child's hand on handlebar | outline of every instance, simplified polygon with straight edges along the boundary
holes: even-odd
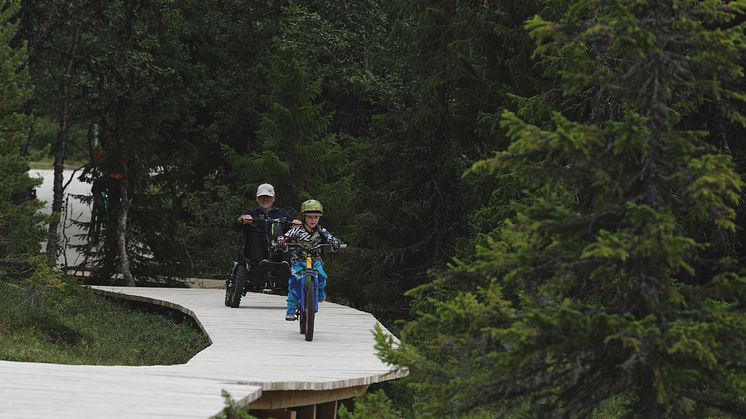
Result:
[[[244,214],[239,217],[238,221],[243,224],[253,224],[253,218],[252,216],[248,214]]]

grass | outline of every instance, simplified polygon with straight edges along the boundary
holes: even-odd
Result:
[[[197,353],[209,345],[209,340],[198,328],[192,319],[187,316],[141,310],[118,300],[111,300],[96,294],[70,280],[64,291],[50,290],[45,293],[38,308],[31,308],[27,301],[27,292],[11,282],[0,281],[0,360],[73,364],[121,365],[164,365],[184,363]]]

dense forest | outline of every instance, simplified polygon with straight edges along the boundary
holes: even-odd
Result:
[[[90,204],[105,198],[85,247],[96,278],[134,285],[148,278],[222,277],[241,240],[229,227],[244,208],[253,208],[257,185],[269,181],[278,192],[276,205],[296,209],[304,199],[319,199],[326,207],[322,223],[351,246],[329,261],[329,295],[332,300],[375,313],[402,341],[399,346],[378,335],[381,359],[410,369],[409,385],[388,392],[404,416],[541,417],[593,416],[612,405],[615,417],[726,417],[746,413],[746,240],[742,177],[746,171],[744,58],[746,1],[704,0],[419,0],[295,1],[108,0],[0,0],[0,280],[47,271],[61,249],[58,235],[66,164],[80,167],[76,174],[92,184],[92,195],[78,198]],[[55,197],[49,219],[40,218],[27,163],[44,155],[54,161]],[[370,400],[392,411],[384,397]]]

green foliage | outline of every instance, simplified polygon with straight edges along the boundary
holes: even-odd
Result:
[[[746,45],[741,25],[722,29],[741,15],[744,2],[661,2],[577,1],[558,23],[532,18],[526,26],[538,41],[542,64],[557,72],[571,117],[557,111],[541,127],[524,121],[511,112],[504,112],[500,125],[512,143],[506,150],[475,164],[472,169],[504,177],[518,173],[523,194],[511,204],[516,215],[497,226],[477,247],[477,259],[455,263],[438,287],[455,288],[450,280],[477,276],[483,286],[475,291],[424,295],[416,319],[403,328],[401,348],[379,335],[379,348],[385,361],[408,367],[418,388],[433,395],[422,408],[430,416],[441,410],[454,414],[484,407],[511,414],[587,416],[613,401],[623,400],[618,415],[689,417],[696,411],[743,412],[743,369],[744,293],[738,290],[743,281],[728,258],[702,263],[710,245],[694,230],[684,228],[684,220],[715,230],[732,231],[742,183],[729,158],[707,143],[701,126],[681,127],[681,112],[692,112],[704,101],[715,101],[735,122],[742,74],[737,60]]]
[[[235,219],[235,214],[240,213],[248,199],[244,201],[226,186],[213,177],[208,176],[204,178],[204,186],[202,190],[184,193],[182,202],[174,202],[175,210],[181,209],[188,212],[191,216],[182,224],[177,225],[174,234],[178,241],[174,243],[179,251],[184,251],[188,265],[181,268],[179,272],[200,277],[211,277],[222,276],[227,272],[228,264],[239,253],[240,241],[233,235],[226,235],[225,230],[226,224],[231,220]]]
[[[400,413],[395,409],[392,402],[381,389],[379,391],[371,393],[367,393],[362,396],[355,398],[354,410],[350,411],[344,406],[340,407],[338,412],[340,419],[365,419],[374,417],[384,419],[397,419],[402,417]]]
[[[57,56],[64,48],[50,48],[41,50],[31,65],[37,71],[46,64],[59,70],[59,61],[74,63],[75,76],[71,83],[74,99],[72,103],[75,124],[88,132],[88,148],[87,180],[100,189],[104,186],[107,198],[99,196],[86,199],[106,208],[104,216],[97,217],[86,230],[93,232],[82,249],[99,280],[108,281],[119,268],[117,241],[120,231],[126,235],[126,247],[132,271],[141,276],[165,275],[172,276],[181,260],[179,253],[170,246],[170,230],[162,227],[173,224],[174,213],[169,213],[170,191],[163,188],[170,176],[174,176],[172,165],[180,145],[178,138],[186,134],[181,123],[183,115],[193,110],[194,104],[184,98],[191,94],[185,86],[198,70],[192,70],[187,63],[188,54],[181,38],[186,31],[181,10],[174,2],[161,1],[145,4],[122,2],[109,2],[91,7],[81,7],[80,3],[71,4],[58,17],[31,9],[29,26],[44,28],[58,18],[62,21],[59,31],[71,37],[80,51],[77,57]],[[55,73],[41,73],[38,77],[52,90],[56,84]],[[128,208],[128,223],[123,229],[117,225],[124,208]],[[104,159],[93,160],[93,151],[103,153]],[[54,39],[63,43],[65,38],[60,34]],[[80,6],[80,13],[71,13]]]
[[[52,167],[54,157],[52,151],[54,145],[57,139],[58,124],[53,120],[44,116],[38,116],[34,118],[33,130],[30,147],[36,153],[41,153],[38,157],[32,157],[33,163],[43,159],[50,160],[47,169]],[[67,163],[66,161],[66,167],[74,166],[73,169],[80,167],[80,162],[88,160],[88,136],[86,130],[80,127],[76,126],[71,129]],[[36,97],[49,93],[41,91],[37,88],[35,92]],[[41,109],[35,108],[36,112],[43,114]]]
[[[222,411],[218,414],[212,417],[214,419],[251,419],[255,417],[251,415],[250,416],[248,407],[242,405],[235,401],[226,390],[223,390],[221,394],[225,402],[225,406]]]
[[[418,401],[417,412],[426,417],[451,416],[468,413],[474,406],[500,406],[502,397],[497,397],[486,385],[496,373],[495,368],[505,367],[493,351],[493,345],[497,345],[496,338],[485,332],[497,329],[497,325],[506,324],[515,311],[501,297],[500,289],[496,284],[476,295],[472,293],[460,294],[454,298],[443,301],[430,300],[426,307],[422,307],[417,320],[417,328],[410,322],[402,333],[403,344],[399,348],[378,329],[376,333],[377,347],[384,362],[407,366],[410,372],[409,384],[423,395]],[[412,346],[409,342],[416,343],[418,347]]]
[[[41,203],[29,199],[29,190],[39,184],[38,179],[32,179],[27,172],[28,156],[22,153],[22,148],[26,142],[32,119],[20,110],[32,91],[27,70],[20,68],[26,56],[25,45],[15,47],[13,42],[17,31],[17,26],[13,18],[19,10],[19,3],[15,1],[1,1],[0,6],[0,280],[4,277],[8,271],[21,271],[27,268],[27,258],[39,252],[39,243],[44,235],[40,225],[42,218],[38,212]]]
[[[63,291],[66,285],[63,280],[62,273],[54,267],[49,265],[45,256],[38,255],[28,258],[33,270],[30,275],[26,276],[21,283],[20,287],[24,290],[28,297],[27,303],[32,310],[39,310],[41,302],[43,301],[48,293]]]
[[[279,33],[273,40],[267,75],[270,89],[266,96],[267,111],[261,115],[257,135],[259,151],[253,150],[250,158],[244,158],[225,146],[224,153],[233,166],[232,172],[241,177],[245,184],[255,190],[256,185],[265,182],[272,183],[286,204],[294,207],[303,200],[313,198],[328,202],[333,194],[344,194],[348,180],[341,171],[347,158],[335,135],[327,131],[333,116],[319,100],[322,80],[309,71],[313,66],[309,58],[305,57],[301,47],[308,42],[307,38],[312,26],[318,23],[320,17],[300,6],[289,6],[284,12],[280,25]]]
[[[636,410],[652,416],[734,411],[734,395],[742,385],[741,360],[743,283],[737,268],[746,238],[741,196],[744,148],[739,141],[743,128],[743,1],[506,0],[494,1],[221,2],[159,1],[146,2],[24,2],[17,36],[6,6],[0,39],[3,63],[24,61],[22,40],[29,40],[28,67],[37,87],[30,106],[39,117],[32,145],[50,141],[63,105],[69,100],[72,139],[77,153],[93,150],[96,139],[109,157],[107,168],[126,172],[131,203],[127,231],[135,275],[218,275],[238,248],[237,235],[224,234],[240,209],[253,204],[256,185],[268,181],[278,187],[278,206],[294,208],[306,197],[321,199],[327,210],[323,223],[352,246],[328,261],[330,298],[371,311],[398,332],[394,319],[414,315],[418,320],[403,327],[401,352],[382,348],[389,360],[409,367],[417,384],[412,397],[417,407],[397,406],[404,415],[540,416],[619,415]],[[34,231],[4,227],[35,224],[34,212],[9,199],[0,199],[0,257],[37,253]],[[101,234],[90,237],[93,262],[107,281],[116,264],[117,200],[113,197]],[[0,141],[0,172],[17,163],[30,121],[18,111],[26,99],[17,99],[9,114],[0,101],[0,118],[15,118],[13,144]],[[1,66],[3,97],[28,97],[24,72]],[[1,172],[0,193],[25,191],[10,176]],[[31,269],[24,255],[14,269]]]
[[[353,256],[368,267],[364,277],[347,271],[345,289],[363,290],[363,294],[388,303],[375,311],[386,317],[407,317],[408,300],[402,297],[406,291],[428,281],[428,271],[443,268],[461,243],[483,224],[490,224],[492,215],[503,211],[497,208],[478,210],[489,201],[490,192],[480,193],[494,183],[484,176],[472,181],[475,187],[467,186],[460,176],[475,158],[481,158],[501,142],[487,122],[486,114],[506,105],[505,86],[510,83],[521,95],[535,95],[537,70],[530,62],[530,38],[520,30],[524,20],[540,8],[540,2],[422,2],[391,3],[389,10],[390,34],[385,41],[395,52],[377,62],[386,70],[376,81],[378,110],[369,120],[370,132],[363,132],[351,145],[355,159],[352,207],[356,209],[349,236],[359,251]],[[350,301],[363,305],[359,293]]]

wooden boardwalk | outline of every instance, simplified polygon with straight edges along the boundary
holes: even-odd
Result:
[[[363,392],[369,384],[401,377],[407,373],[384,364],[375,355],[372,331],[377,322],[370,314],[347,307],[327,302],[320,305],[313,342],[306,342],[298,330],[298,323],[284,321],[285,297],[250,293],[236,310],[224,306],[222,290],[201,289],[94,287],[100,293],[174,308],[194,317],[211,340],[210,346],[183,365],[134,367],[122,366],[78,366],[0,361],[0,418],[53,418],[136,418],[153,417],[206,418],[219,412],[223,405],[221,390],[227,390],[234,398],[257,409],[274,409],[315,404],[347,398]]]

